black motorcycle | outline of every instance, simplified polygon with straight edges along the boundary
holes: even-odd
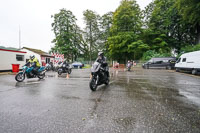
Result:
[[[107,63],[101,64],[99,62],[95,62],[92,66],[91,70],[91,74],[92,76],[91,80],[89,84],[90,88],[92,91],[96,91],[97,86],[101,85],[102,84],[108,85],[109,83],[109,76],[108,67],[106,67],[107,65]]]
[[[66,73],[71,74],[72,70],[72,68],[70,67],[71,66],[63,63],[58,69],[58,71],[57,71],[60,76],[62,73]]]
[[[52,62],[50,62],[45,65],[47,71],[52,71],[50,70],[54,71],[54,67]]]

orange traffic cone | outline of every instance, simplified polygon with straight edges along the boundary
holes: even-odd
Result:
[[[67,72],[66,78],[69,79],[69,74]]]

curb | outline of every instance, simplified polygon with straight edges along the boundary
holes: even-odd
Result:
[[[16,75],[16,73],[10,72],[0,72],[0,75]]]

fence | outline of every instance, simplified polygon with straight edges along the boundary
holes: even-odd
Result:
[[[136,60],[132,62],[133,67],[142,67],[142,65],[147,61]],[[114,68],[119,68],[117,67],[121,68],[125,68],[126,66],[126,64],[119,64],[118,62],[114,61],[113,61],[111,66],[116,67]]]
[[[131,63],[133,63],[133,67],[142,67],[142,63],[143,64],[147,61],[136,60]],[[110,67],[116,67],[117,61],[107,61],[107,63],[108,63]],[[85,64],[86,66],[86,64],[91,65],[96,61],[82,61],[81,63]],[[118,64],[118,68],[125,68],[126,66],[126,64]]]

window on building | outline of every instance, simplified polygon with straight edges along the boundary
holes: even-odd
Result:
[[[50,62],[50,58],[46,58],[46,63],[49,63]]]
[[[24,61],[24,55],[16,55],[16,60],[19,61]]]

